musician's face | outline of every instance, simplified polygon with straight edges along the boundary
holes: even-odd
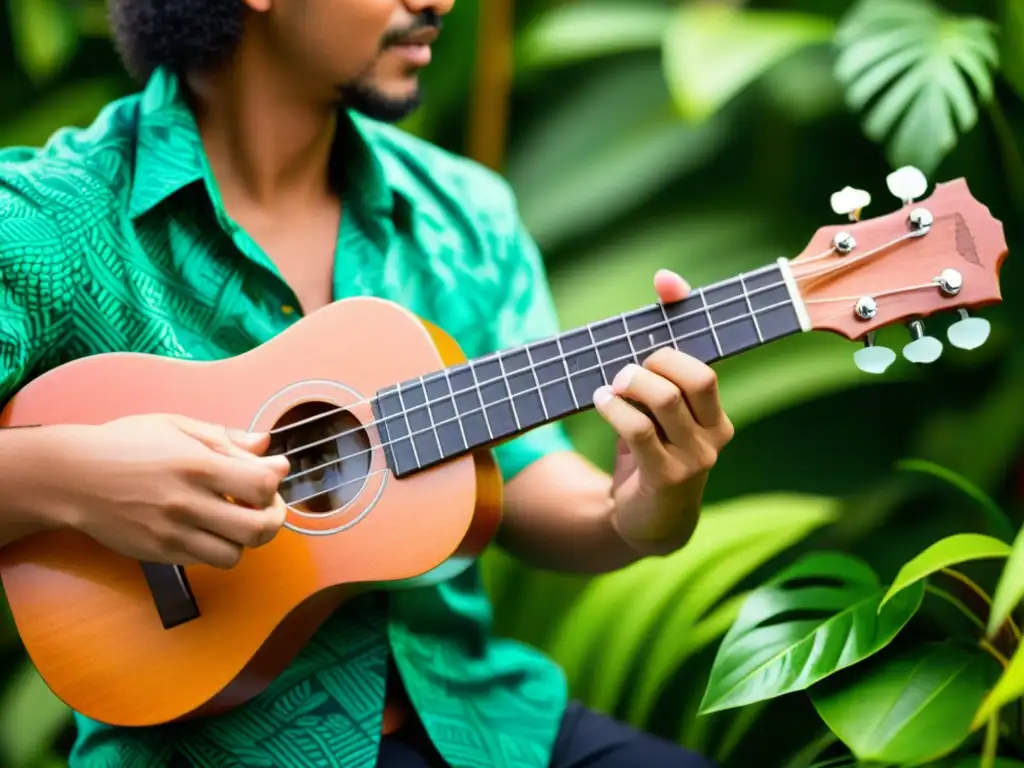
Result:
[[[264,18],[276,53],[282,56],[316,87],[330,88],[345,105],[380,119],[391,120],[401,119],[418,105],[420,96],[419,72],[430,62],[432,43],[440,30],[441,20],[453,8],[454,0],[247,0],[254,7],[265,6]]]

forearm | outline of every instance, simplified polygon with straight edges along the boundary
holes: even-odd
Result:
[[[60,526],[64,515],[52,497],[53,480],[63,471],[55,464],[56,449],[64,438],[61,427],[0,429],[0,548],[23,537]]]
[[[678,510],[668,526],[651,527],[644,521],[632,520],[617,513],[612,491],[612,478],[575,453],[548,456],[526,469],[509,483],[506,490],[504,519],[497,542],[517,558],[534,567],[564,572],[593,574],[618,570],[648,556],[667,555],[686,544],[695,526],[699,510]]]

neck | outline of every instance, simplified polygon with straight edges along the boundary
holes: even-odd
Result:
[[[593,391],[612,381],[627,363],[642,364],[650,355],[662,348],[673,347],[708,364],[807,329],[807,323],[787,281],[788,264],[780,263],[698,289],[682,302],[652,305],[515,349],[505,350],[380,391],[373,406],[382,441],[387,446],[389,464],[398,478],[475,450],[489,447],[541,425],[591,408]]]
[[[268,66],[265,59],[243,44],[231,66],[215,73],[191,76],[187,82],[195,103],[196,120],[211,167],[226,204],[232,201],[263,207],[302,206],[330,194],[328,168],[336,126],[336,108],[328,102],[312,100],[282,74],[279,67]]]

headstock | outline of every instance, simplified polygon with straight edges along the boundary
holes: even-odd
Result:
[[[907,322],[912,338],[902,351],[910,362],[931,363],[942,354],[942,342],[926,334],[923,319],[940,312],[957,311],[961,319],[950,327],[947,337],[952,345],[969,350],[982,345],[991,331],[987,320],[970,316],[967,311],[1002,301],[998,275],[1008,251],[1002,224],[973,196],[963,178],[937,186],[930,197],[915,203],[928,186],[919,170],[907,166],[888,176],[889,190],[904,203],[899,211],[860,222],[860,210],[871,201],[868,192],[847,188],[832,196],[833,211],[849,216],[851,223],[820,228],[802,254],[790,263],[793,279],[805,306],[811,329],[832,331],[853,340],[865,339],[867,345],[854,356],[858,367],[870,373],[882,373],[897,358],[893,351],[874,345],[874,332],[886,326]]]

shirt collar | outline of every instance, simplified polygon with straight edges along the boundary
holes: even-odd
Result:
[[[192,111],[186,101],[179,78],[165,69],[158,69],[150,79],[140,98],[137,126],[134,175],[129,201],[129,214],[132,219],[138,218],[189,185],[202,181],[219,214],[222,207],[216,183],[211,172]],[[397,198],[404,198],[403,177],[399,170],[384,162],[375,149],[370,130],[359,115],[346,113],[339,124],[335,158],[332,168],[346,197],[346,203],[371,216],[395,216],[398,209]]]

